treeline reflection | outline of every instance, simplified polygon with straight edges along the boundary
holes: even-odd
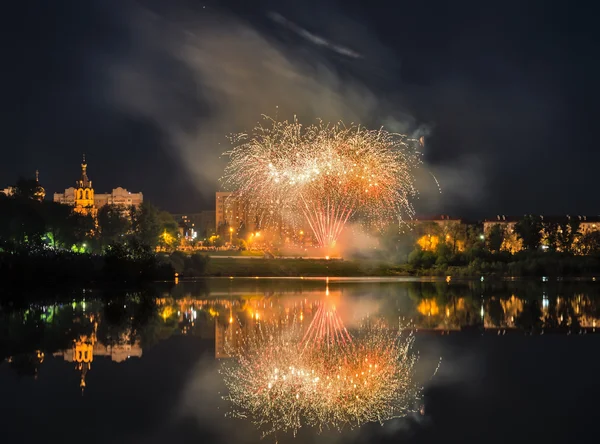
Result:
[[[36,377],[41,366],[47,359],[58,359],[71,362],[79,377],[79,387],[84,390],[95,359],[109,359],[117,363],[142,357],[144,351],[175,335],[189,335],[213,341],[216,357],[224,357],[221,341],[232,324],[248,327],[260,322],[268,322],[293,317],[301,322],[310,322],[318,306],[326,298],[333,300],[345,325],[350,329],[366,316],[384,317],[389,325],[398,325],[400,319],[410,322],[417,331],[444,334],[472,332],[504,335],[508,333],[581,335],[595,333],[600,316],[600,287],[594,282],[381,282],[307,281],[231,280],[224,279],[207,282],[180,283],[166,291],[153,290],[137,291],[96,291],[87,289],[51,302],[35,302],[19,306],[9,302],[0,307],[0,361],[14,369],[18,374]]]

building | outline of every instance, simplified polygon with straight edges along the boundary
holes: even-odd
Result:
[[[87,165],[84,154],[81,166],[81,175],[80,179],[76,181],[76,186],[65,189],[64,193],[55,193],[53,198],[54,202],[74,206],[76,211],[82,214],[90,214],[95,216],[100,208],[106,205],[132,206],[137,207],[141,205],[143,201],[143,197],[142,193],[132,193],[123,188],[119,187],[113,189],[111,193],[96,194],[91,181],[87,174]]]
[[[597,216],[591,216],[580,215],[576,216],[567,216],[568,218],[572,218],[576,217],[579,221],[580,225],[579,226],[579,232],[583,235],[587,234],[594,231],[598,231],[600,228],[600,216],[596,215]]]
[[[584,234],[600,229],[600,216],[587,216],[583,215],[573,216],[569,215],[563,216],[548,216],[540,215],[539,217],[541,224],[548,223],[568,223],[575,220],[579,221],[579,233]],[[488,219],[484,220],[483,225],[485,234],[495,225],[500,225],[509,230],[513,230],[517,222],[523,218],[523,216],[513,216],[497,215],[496,218]]]
[[[131,206],[138,207],[143,203],[143,197],[142,193],[132,193],[121,187],[116,187],[111,193],[95,194],[94,204],[98,209],[105,205]]]
[[[483,220],[483,227],[484,235],[486,238],[490,231],[494,226],[499,225],[503,228],[503,232],[506,234],[510,234],[514,233],[515,225],[522,217],[509,216],[501,215],[497,215],[496,218],[488,219]]]
[[[250,231],[254,231],[257,227],[253,216],[249,212],[247,204],[241,201],[231,192],[216,192],[215,226],[217,233],[222,227],[227,226],[233,229],[237,233],[242,227]]]
[[[240,219],[239,206],[236,199],[233,197],[233,193],[229,192],[216,192],[215,224],[216,229],[224,225],[234,226],[234,221]]]
[[[132,357],[142,357],[142,349],[139,342],[110,345],[105,345],[98,342],[97,335],[98,322],[95,322],[93,330],[90,335],[80,335],[73,343],[72,348],[54,353],[55,357],[62,356],[65,361],[71,362],[75,363],[75,369],[80,372],[80,386],[82,393],[86,386],[86,375],[90,369],[95,356],[110,357],[112,361],[119,363],[124,361]],[[90,318],[94,321],[93,316]]]
[[[216,233],[216,228],[215,223],[216,215],[216,211],[202,211],[197,213],[177,214],[172,215],[175,220],[183,230],[183,234],[184,236],[192,230],[197,234],[198,238],[207,238]]]
[[[462,220],[459,218],[454,218],[447,215],[438,215],[436,216],[427,216],[423,217],[423,216],[416,217],[412,220],[408,220],[407,222],[417,225],[432,223],[434,223],[440,226],[445,226],[453,224],[461,224]]]
[[[13,195],[15,191],[14,192],[14,187],[10,187],[10,186],[4,189],[0,189],[0,194],[4,194],[4,195],[9,197]]]

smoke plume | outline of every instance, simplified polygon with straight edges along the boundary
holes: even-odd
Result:
[[[380,71],[386,67],[380,61],[389,55],[388,50],[346,19],[347,41],[352,36],[352,45],[344,41],[334,43],[312,34],[275,12],[264,15],[276,32],[300,33],[305,45],[286,43],[248,23],[230,15],[203,9],[199,12],[161,13],[135,5],[126,18],[132,37],[130,51],[111,66],[108,99],[122,111],[154,123],[165,137],[165,143],[186,169],[196,186],[207,197],[215,195],[226,160],[221,155],[230,147],[226,135],[243,131],[251,131],[264,114],[281,119],[291,119],[295,114],[304,122],[312,122],[316,119],[352,121],[374,127],[385,126],[388,130],[399,131],[412,137],[429,136],[432,126],[415,121],[401,105],[382,98],[349,71],[339,67],[349,65],[359,71]],[[454,189],[463,189],[468,186],[469,194],[455,196],[472,199],[480,188],[471,183],[479,181],[469,163],[459,163],[433,172],[444,190],[452,197]],[[435,181],[428,172],[420,184],[421,195],[437,205],[439,190]],[[343,59],[337,65],[326,57],[333,56]],[[339,16],[337,22],[344,21],[343,16]]]

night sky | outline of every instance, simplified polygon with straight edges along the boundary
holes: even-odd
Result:
[[[421,198],[416,204],[418,212],[470,217],[492,217],[498,214],[600,214],[595,178],[600,158],[597,133],[600,66],[598,54],[597,8],[584,2],[470,2],[330,1],[235,1],[23,0],[3,7],[2,22],[2,155],[0,165],[0,188],[13,184],[20,175],[32,176],[37,168],[48,195],[73,185],[79,175],[82,152],[87,155],[89,175],[98,193],[120,186],[144,193],[145,199],[171,212],[192,212],[212,208],[223,161],[219,155],[228,148],[227,134],[251,129],[263,114],[284,118],[352,120],[374,127],[383,126],[412,135],[426,135],[425,157],[427,168],[437,176],[443,189],[441,196],[427,173],[420,180]]]

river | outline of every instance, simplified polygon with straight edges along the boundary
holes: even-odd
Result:
[[[252,443],[262,438],[252,421],[226,416],[231,408],[219,366],[232,361],[228,338],[241,337],[262,324],[293,322],[309,332],[318,322],[322,307],[327,307],[331,327],[355,336],[366,319],[382,321],[392,331],[412,332],[414,339],[413,351],[420,355],[415,374],[424,391],[415,411],[406,417],[346,430],[317,430],[305,424],[295,437],[289,432],[264,437],[263,442],[327,443],[448,442],[571,442],[577,436],[594,433],[600,395],[600,282],[551,280],[527,281],[479,281],[395,279],[274,279],[217,278],[199,281],[159,284],[140,290],[83,288],[75,290],[4,294],[0,314],[0,398],[2,442],[31,442],[158,443],[169,442]]]

